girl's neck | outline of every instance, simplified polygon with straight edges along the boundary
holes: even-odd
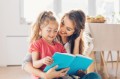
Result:
[[[49,41],[46,39],[42,37],[42,39],[44,39],[48,44],[53,45],[54,45],[54,41]]]

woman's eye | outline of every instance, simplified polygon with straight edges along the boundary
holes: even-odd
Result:
[[[68,31],[70,31],[72,30],[67,28]]]

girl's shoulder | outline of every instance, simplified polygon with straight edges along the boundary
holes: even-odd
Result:
[[[54,41],[55,44],[61,46],[63,46],[60,42],[56,41]]]
[[[35,41],[36,42],[42,42],[42,39],[41,38]]]
[[[31,43],[34,44],[38,44],[38,45],[43,43],[42,39],[39,39]]]

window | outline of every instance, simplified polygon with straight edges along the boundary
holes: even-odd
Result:
[[[24,14],[24,17],[27,22],[32,22],[36,19],[40,12],[45,10],[49,10],[53,11],[53,0],[24,0],[23,4],[24,2],[24,12],[23,10]]]
[[[93,16],[98,15],[100,14],[105,16],[106,18],[111,20],[111,18],[115,18],[116,15],[116,17],[120,22],[120,13],[119,15],[120,11],[120,0],[22,0],[24,4],[23,6],[22,19],[23,20],[28,23],[30,23],[34,21],[37,17],[40,12],[44,10],[50,10],[55,12],[58,17],[61,17],[64,13],[69,11],[71,10],[80,9],[84,11],[86,15],[88,15]],[[102,7],[99,7],[100,6]]]
[[[62,0],[62,4],[61,2],[62,7],[62,11],[60,12],[63,12],[64,14],[64,12],[76,9],[80,9],[83,10],[87,15],[88,13],[88,0]],[[66,6],[67,6],[67,7],[66,8]]]
[[[108,21],[109,19],[109,22],[116,22],[118,16],[120,19],[120,13],[119,15],[120,9],[119,10],[120,6],[120,0],[96,0],[96,14],[99,15],[100,14],[105,16]],[[99,7],[100,6],[102,7]]]
[[[86,14],[87,12],[87,6],[88,8],[87,4],[87,0],[82,1],[82,0],[75,1],[73,0],[23,0],[24,6],[23,4],[24,8],[23,6],[24,11],[23,9],[23,14],[24,20],[28,23],[30,23],[34,21],[37,17],[40,12],[44,10],[50,10],[55,12],[58,17],[60,17],[58,16],[62,13],[66,13],[64,12],[74,9],[80,9],[84,11]],[[67,8],[66,6],[67,4]]]

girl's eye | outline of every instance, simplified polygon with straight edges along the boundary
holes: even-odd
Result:
[[[57,30],[53,32],[59,32]]]
[[[51,30],[46,30],[49,32],[51,32]]]

